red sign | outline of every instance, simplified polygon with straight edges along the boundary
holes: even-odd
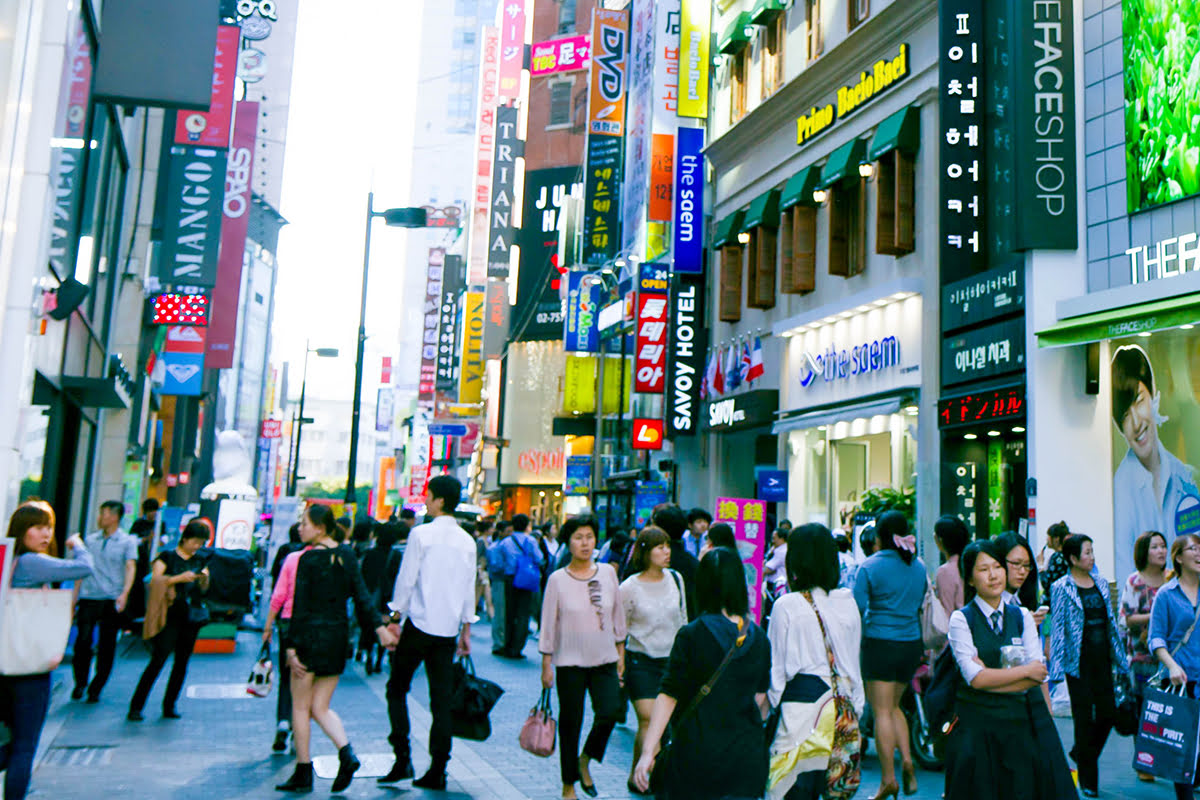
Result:
[[[188,295],[175,293],[164,293],[155,298],[153,311],[152,324],[207,326],[209,306],[208,296],[203,294]]]
[[[632,449],[637,450],[661,450],[663,445],[664,431],[664,425],[663,420],[636,418],[633,420],[632,437]]]
[[[660,295],[639,294],[637,299],[634,392],[662,394],[664,390],[668,317],[668,298]]]
[[[526,38],[527,0],[501,0],[501,19],[500,58],[498,92],[504,98],[510,100],[518,98],[521,87],[521,75],[524,64]]]
[[[250,219],[251,185],[259,110],[258,102],[237,102],[232,146],[227,154],[227,167],[216,284],[213,289],[212,317],[206,351],[206,366],[217,369],[232,368],[236,338],[243,260]]]
[[[166,478],[167,487],[172,488],[177,486],[179,482],[178,476],[175,474],[168,474]]]
[[[279,439],[282,435],[282,420],[267,419],[262,421],[260,436],[264,439]]]
[[[586,34],[533,44],[531,55],[531,76],[536,77],[563,72],[587,69],[590,65],[590,37]]]
[[[674,182],[674,135],[654,133],[652,137],[650,176],[650,192],[647,219],[653,221],[670,221],[672,213],[672,194]]]
[[[175,144],[220,148],[229,148],[234,102],[233,95],[240,42],[241,29],[237,26],[225,25],[218,27],[214,65],[210,108],[207,112],[195,111],[180,111],[177,115],[175,134]]]
[[[980,393],[939,401],[939,426],[960,425],[988,422],[1025,415],[1025,391],[1023,387],[1019,387]]]
[[[525,450],[518,455],[518,467],[523,471],[534,475],[538,475],[544,472],[561,473],[564,468],[565,458],[562,450],[547,451],[535,450]]]
[[[205,328],[181,325],[179,326],[169,326],[166,331],[163,352],[172,353],[204,353],[207,336],[207,332]]]
[[[380,381],[382,385],[386,386],[391,384],[392,376],[392,358],[389,356],[382,356],[381,375]]]

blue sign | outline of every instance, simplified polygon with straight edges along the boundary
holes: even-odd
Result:
[[[576,352],[593,353],[599,351],[599,319],[601,283],[594,279],[586,289],[583,282],[588,273],[577,271],[567,273],[568,286],[567,291],[566,312],[564,318],[564,343],[566,352]]]
[[[160,355],[164,366],[164,378],[161,395],[198,396],[202,393],[204,366],[204,353],[187,353],[165,352]]]
[[[635,526],[639,529],[650,523],[653,510],[657,505],[668,502],[668,484],[664,481],[636,481],[634,504]]]
[[[467,424],[455,423],[434,423],[427,426],[429,435],[434,436],[466,436],[469,430]]]
[[[649,294],[666,295],[669,291],[669,270],[667,264],[652,262],[641,263],[639,269],[638,292],[642,294]]]
[[[674,271],[678,274],[702,274],[704,250],[704,159],[702,153],[705,135],[702,128],[680,127],[676,134],[677,147],[675,158],[675,199],[673,213],[674,259]]]
[[[757,473],[758,489],[758,499],[769,502],[787,502],[788,494],[788,475],[786,470],[762,470]]]
[[[566,460],[565,472],[564,493],[569,496],[588,496],[591,482],[592,458],[589,454],[579,456],[568,456]]]

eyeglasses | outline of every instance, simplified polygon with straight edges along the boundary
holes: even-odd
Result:
[[[1014,569],[1029,572],[1032,567],[1030,562],[1006,560],[1007,565]]]

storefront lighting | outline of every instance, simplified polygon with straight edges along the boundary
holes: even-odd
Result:
[[[919,414],[919,409],[916,405],[911,405],[904,408],[904,412],[911,415]]]
[[[750,243],[751,238],[749,232],[740,232],[737,237],[738,242],[742,245],[746,245]]]
[[[990,430],[986,433],[990,437],[997,437],[1001,436],[1000,431],[994,430]]]
[[[868,180],[872,178],[874,173],[874,165],[870,163],[864,163],[859,165],[858,169],[860,177]]]
[[[554,495],[557,499],[557,497],[561,497],[561,491],[555,490]]]
[[[972,433],[968,433],[964,435],[964,439],[969,440],[975,440],[978,438],[976,434]]]
[[[891,300],[896,301],[902,300],[908,298],[914,294],[910,292],[897,292],[890,297]]]
[[[1178,327],[1182,330],[1190,330],[1194,328],[1194,324],[1185,324]]]
[[[1140,337],[1144,338],[1148,338],[1153,334],[1149,331],[1143,331],[1136,334]]]
[[[824,204],[827,198],[827,192],[822,189],[818,189],[813,192],[813,199],[815,203],[820,204]]]
[[[1015,426],[1010,430],[1014,433],[1018,434],[1025,433],[1026,429],[1021,426]]]

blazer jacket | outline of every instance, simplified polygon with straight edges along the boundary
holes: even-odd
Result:
[[[1077,586],[1069,573],[1053,583],[1051,589],[1051,645],[1049,679],[1054,682],[1063,680],[1065,676],[1079,677],[1079,663],[1083,638],[1084,612]],[[1108,616],[1108,628],[1112,668],[1129,672],[1129,660],[1119,634],[1112,610],[1108,583],[1094,567],[1091,574],[1104,600]]]

